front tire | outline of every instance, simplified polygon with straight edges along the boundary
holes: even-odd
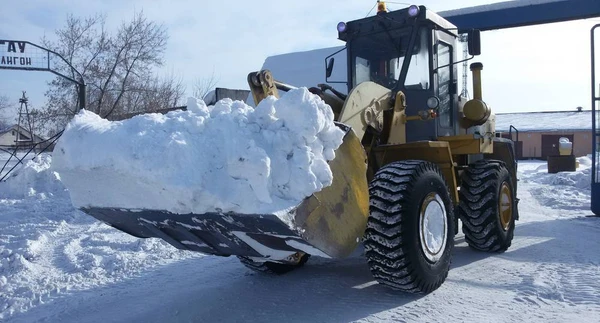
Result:
[[[461,188],[459,192],[459,201],[458,214],[463,224],[462,228],[466,241],[471,248],[481,251],[494,252],[505,252],[511,245],[514,234],[517,205],[515,195],[515,187],[511,176],[504,162],[495,160],[481,160],[469,166],[463,174]]]
[[[445,280],[448,274],[453,247],[454,229],[454,220],[453,207],[445,180],[438,166],[430,162],[416,160],[395,162],[384,166],[376,173],[370,185],[370,213],[365,234],[365,252],[371,272],[378,282],[392,288],[415,293],[428,293],[438,288]]]

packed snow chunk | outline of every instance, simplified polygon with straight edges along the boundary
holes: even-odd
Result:
[[[189,98],[187,111],[172,111],[165,115],[155,114],[140,115],[124,121],[112,122],[101,118],[92,112],[84,111],[78,114],[66,128],[54,151],[53,167],[69,190],[73,204],[77,207],[107,207],[164,210],[179,214],[212,212],[275,213],[296,206],[306,197],[330,185],[334,178],[327,162],[335,157],[335,151],[341,144],[345,133],[335,125],[332,109],[317,96],[312,94],[304,87],[284,93],[280,99],[268,97],[254,109],[243,102],[224,99],[209,107],[201,100]]]
[[[592,157],[594,157],[590,154],[589,154],[586,156],[578,157],[577,160],[578,161],[580,166],[583,167],[591,167],[592,165]]]
[[[69,197],[63,184],[60,180],[59,174],[51,170],[52,157],[47,154],[42,154],[32,159],[25,161],[17,167],[5,181],[0,183],[0,199],[22,199],[29,198],[44,199],[52,197]]]

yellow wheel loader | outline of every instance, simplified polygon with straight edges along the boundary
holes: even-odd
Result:
[[[310,255],[337,258],[348,257],[360,243],[364,244],[366,260],[374,277],[379,283],[408,292],[430,292],[439,287],[447,277],[459,218],[468,245],[480,251],[501,252],[510,247],[518,214],[516,163],[513,141],[495,137],[494,114],[482,100],[481,83],[482,63],[471,64],[475,99],[468,100],[457,93],[457,63],[458,28],[423,6],[413,6],[388,13],[382,6],[376,16],[338,24],[339,39],[346,41],[348,94],[342,94],[324,83],[309,89],[330,105],[334,113],[337,126],[345,132],[344,140],[330,164],[333,174],[333,184],[306,198],[288,213],[295,219],[293,227],[288,226],[275,214],[242,214],[238,213],[174,214],[160,210],[129,210],[118,208],[85,207],[85,212],[123,231],[138,237],[158,237],[181,249],[223,256],[237,256],[245,266],[258,271],[284,273],[303,265]],[[293,88],[276,80],[268,70],[249,73],[248,80],[255,103]],[[468,43],[470,55],[479,55],[479,33],[470,31]],[[334,61],[330,59],[324,68],[328,77],[334,67]]]

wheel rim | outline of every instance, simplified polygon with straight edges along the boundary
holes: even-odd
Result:
[[[435,193],[431,193],[426,196],[421,206],[420,213],[419,229],[420,237],[420,242],[421,248],[426,258],[431,262],[436,262],[441,258],[445,249],[448,232],[447,223],[447,213],[443,201],[439,195]]]
[[[503,182],[500,191],[499,206],[498,204],[499,210],[500,220],[503,230],[507,231],[511,223],[513,210],[512,209],[512,196],[510,187],[507,182]]]

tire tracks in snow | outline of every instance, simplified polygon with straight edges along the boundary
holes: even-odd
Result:
[[[17,313],[26,311],[52,301],[75,291],[95,288],[134,276],[150,268],[170,263],[177,260],[201,255],[179,251],[163,242],[156,239],[138,239],[118,231],[75,210],[69,205],[46,204],[46,208],[41,208],[45,203],[32,204],[21,201],[24,205],[11,214],[14,220],[4,227],[0,236],[0,320],[8,318]],[[0,205],[3,210],[5,205]]]
[[[533,266],[526,267],[518,275],[521,281],[514,301],[540,307],[564,308],[581,306],[600,313],[600,257],[597,252],[589,252],[600,249],[600,239],[598,239],[599,221],[588,221],[579,214],[574,215],[562,209],[556,209],[536,203],[530,203],[530,208],[536,210],[529,215],[544,221],[529,222],[517,235],[523,235],[531,240],[540,239],[541,243],[529,243],[529,247],[516,251],[518,258],[530,258]],[[522,198],[533,199],[533,194],[537,194],[540,189],[540,184],[524,184],[521,189],[525,191]]]

